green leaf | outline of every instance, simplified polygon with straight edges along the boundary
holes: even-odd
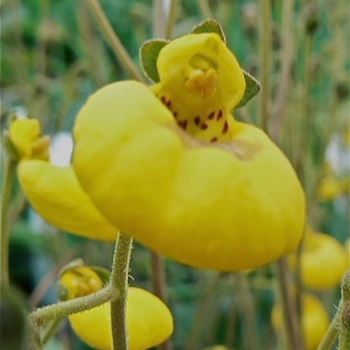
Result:
[[[140,50],[140,58],[141,66],[145,75],[154,82],[159,82],[160,80],[156,64],[159,53],[161,49],[169,43],[169,41],[164,39],[154,39],[145,42],[142,46]]]
[[[247,72],[243,70],[242,69],[243,72],[246,84],[246,88],[243,97],[236,107],[235,108],[235,109],[239,108],[243,106],[259,92],[261,87],[259,82],[251,75]]]
[[[221,26],[218,22],[212,19],[210,19],[204,21],[198,25],[194,27],[191,31],[191,33],[195,34],[208,33],[214,33],[218,34],[225,44],[226,40],[225,35]]]

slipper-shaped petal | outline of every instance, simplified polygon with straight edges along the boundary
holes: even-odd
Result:
[[[127,81],[112,84],[103,88],[90,97],[79,113],[74,128],[75,149],[73,155],[73,166],[81,185],[104,216],[113,224],[149,248],[185,264],[196,267],[223,270],[234,270],[258,267],[274,260],[296,249],[303,230],[305,205],[303,192],[294,171],[287,159],[262,131],[250,125],[235,122],[234,134],[229,142],[212,143],[193,137],[177,126],[174,116],[151,92],[147,87],[137,82]]]
[[[89,238],[110,241],[114,241],[118,234],[117,228],[110,224],[102,214],[98,211],[88,195],[84,191],[76,177],[74,170],[71,166],[59,167],[51,164],[45,161],[37,160],[24,160],[19,163],[17,170],[18,177],[21,187],[33,208],[49,223],[65,231]]]
[[[142,289],[129,286],[126,312],[128,336],[128,350],[145,350],[157,345],[169,338],[173,331],[173,319],[169,310],[161,300],[152,294]],[[110,315],[110,306],[108,302],[103,305],[81,313],[74,314],[69,316],[70,323],[75,333],[86,343],[92,347],[101,350],[111,350]]]

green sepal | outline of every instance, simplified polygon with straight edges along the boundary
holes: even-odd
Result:
[[[159,54],[160,50],[170,42],[164,39],[153,39],[145,42],[142,46],[140,50],[140,60],[141,66],[146,77],[156,83],[160,81],[160,80],[157,68],[157,61]]]
[[[247,72],[243,70],[244,78],[245,78],[246,86],[244,94],[242,98],[238,104],[236,105],[235,109],[242,107],[251,99],[256,95],[257,95],[261,88],[260,84],[252,75]]]
[[[58,279],[60,279],[64,273],[68,270],[81,266],[84,266],[84,262],[83,259],[79,258],[76,259],[69,262],[69,263],[62,267],[58,273]]]
[[[109,282],[110,272],[108,269],[98,266],[89,266],[90,270],[91,269],[98,275],[102,282],[104,286]]]
[[[221,26],[218,22],[212,19],[208,19],[199,24],[192,29],[190,33],[194,34],[209,33],[214,33],[218,34],[224,43],[226,43],[226,40],[225,35]]]

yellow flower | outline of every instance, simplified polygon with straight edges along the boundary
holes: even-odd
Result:
[[[348,181],[350,181],[346,178],[341,179],[337,179],[334,175],[328,175],[324,177],[323,177],[319,185],[317,194],[320,199],[325,201],[329,201],[333,200],[340,195],[346,192],[348,187]]]
[[[10,139],[17,151],[20,159],[39,159],[48,160],[49,156],[49,138],[45,136],[41,136],[40,125],[38,120],[34,119],[21,118],[13,121],[10,125],[9,131]]]
[[[140,83],[128,81],[111,84],[103,88],[90,97],[79,113],[74,128],[73,174],[81,185],[80,194],[71,191],[70,198],[72,203],[87,202],[78,196],[87,194],[92,199],[90,210],[95,206],[108,222],[151,249],[189,266],[219,270],[234,270],[254,268],[266,264],[295,249],[300,239],[304,223],[304,195],[295,173],[287,159],[262,131],[252,126],[235,121],[229,112],[241,99],[245,90],[245,79],[236,59],[216,34],[190,34],[167,44],[160,52],[157,64],[161,81],[150,89]],[[32,184],[25,189],[31,196],[37,210],[46,214],[46,219],[52,222],[58,204],[63,210],[62,201],[47,198],[50,191],[38,191]],[[89,237],[108,239],[114,235],[102,228],[97,232],[84,234]],[[58,186],[52,169],[51,179],[53,189]],[[68,214],[70,226],[75,216]],[[23,168],[22,177],[29,171]],[[50,188],[50,179],[44,185]],[[84,235],[83,230],[76,233]]]
[[[304,285],[309,288],[320,290],[329,288],[333,288],[339,285],[342,277],[348,266],[348,260],[346,252],[344,248],[334,237],[321,233],[307,231],[301,257],[301,278]],[[292,266],[295,264],[294,257],[292,257],[291,262]]]
[[[37,212],[49,223],[63,230],[90,238],[112,241],[116,239],[118,232],[117,228],[111,225],[96,208],[90,198],[84,191],[77,179],[72,166],[61,167],[55,166],[43,160],[35,159],[40,153],[45,156],[40,158],[48,159],[49,153],[48,147],[49,143],[47,137],[40,137],[40,126],[38,120],[24,118],[15,121],[11,123],[9,131],[11,141],[20,155],[20,161],[17,169],[17,173],[20,184],[30,203]],[[45,144],[46,148],[40,147]]]
[[[306,350],[315,350],[321,341],[324,335],[328,328],[329,324],[329,318],[326,310],[321,302],[317,298],[310,294],[305,293],[302,298],[302,320],[301,324],[304,344]],[[281,305],[277,304],[273,307],[271,316],[272,320],[272,324],[277,333],[282,333],[283,329],[283,314]]]
[[[128,350],[143,350],[158,345],[167,339],[173,333],[173,320],[170,312],[164,303],[154,295],[140,288],[130,287],[128,291],[127,308],[126,312],[128,337]],[[110,307],[109,302],[87,311],[68,316],[71,325],[75,333],[86,343],[92,347],[103,350],[111,350],[110,314]],[[64,272],[60,279],[60,283],[68,289],[68,298],[74,298],[79,296],[86,295],[101,289],[102,283],[96,273],[90,268],[83,266],[79,266]]]
[[[262,131],[252,126],[235,122],[234,135],[230,142],[212,143],[200,140],[188,134],[176,125],[173,114],[156,99],[144,85],[129,81],[112,84],[103,88],[91,96],[78,115],[74,129],[75,148],[73,155],[73,166],[80,182],[98,208],[110,222],[149,248],[185,264],[196,267],[223,270],[234,270],[258,267],[294,250],[299,242],[304,223],[304,196],[297,178],[287,159]]]

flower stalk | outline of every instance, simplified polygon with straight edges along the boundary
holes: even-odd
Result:
[[[146,83],[145,79],[135,65],[116,34],[113,30],[98,1],[96,0],[88,0],[87,3],[104,37],[111,47],[113,51],[123,67],[130,76],[138,81]]]
[[[128,291],[128,281],[129,265],[132,247],[132,239],[122,233],[119,233],[116,244],[112,271],[110,279],[110,285],[113,292],[111,303],[111,326],[113,350],[128,350],[128,342],[126,322],[126,303]]]
[[[8,154],[5,160],[4,171],[4,175],[2,187],[1,214],[0,244],[1,252],[0,284],[6,288],[10,287],[9,286],[9,243],[8,220],[8,211],[10,203],[14,179],[15,178],[16,160],[9,155]]]
[[[172,30],[176,20],[177,12],[178,8],[179,0],[171,0],[170,8],[167,19],[166,23],[165,32],[165,39],[170,39],[171,37]]]
[[[288,278],[288,267],[287,260],[285,256],[284,256],[277,261],[277,274],[280,290],[283,309],[283,313],[285,321],[287,336],[288,349],[293,350],[302,350],[302,338],[300,329],[299,325],[300,323],[298,319],[296,303],[294,299],[291,294],[290,289]]]

